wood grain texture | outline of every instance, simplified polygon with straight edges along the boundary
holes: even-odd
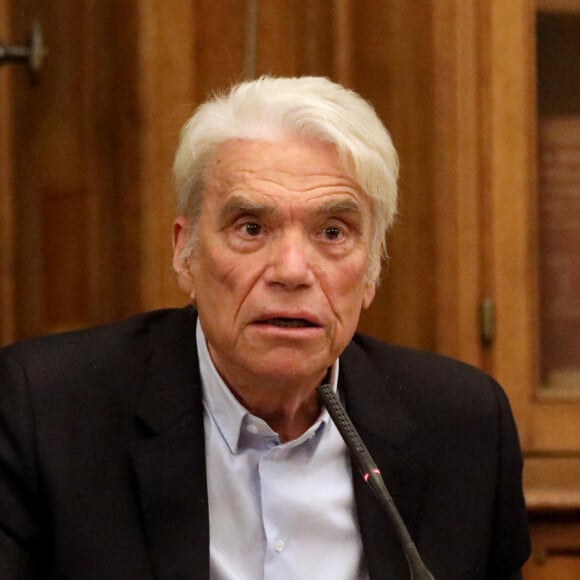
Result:
[[[14,211],[12,161],[12,123],[10,106],[12,93],[11,69],[3,66],[0,70],[0,344],[7,344],[16,338],[16,323],[15,308],[16,292],[15,268]],[[10,24],[9,0],[0,0],[0,38],[3,42],[14,41]]]
[[[432,350],[436,348],[435,327],[435,285],[431,131],[432,125],[431,75],[433,70],[432,50],[431,3],[422,0],[411,4],[389,0],[381,3],[365,0],[352,4],[352,86],[372,103],[391,133],[401,159],[401,176],[400,183],[401,199],[399,217],[388,243],[390,258],[384,276],[383,283],[372,306],[362,317],[361,326],[363,330],[386,340]]]
[[[227,0],[216,2],[209,0],[195,0],[196,39],[196,53],[194,65],[196,105],[203,102],[213,91],[227,89],[231,84],[242,80],[244,69],[245,26],[246,18],[245,3],[237,0]]]
[[[134,73],[131,79],[135,87],[135,100],[133,105],[138,113],[138,123],[127,130],[135,132],[130,139],[136,148],[131,181],[125,184],[124,193],[130,197],[127,187],[135,188],[137,197],[135,201],[140,213],[138,244],[140,255],[140,269],[138,277],[139,306],[146,310],[161,306],[180,304],[185,300],[178,290],[172,269],[171,226],[174,216],[174,200],[171,176],[171,168],[180,128],[190,114],[195,97],[196,28],[194,7],[190,0],[169,3],[160,1],[132,4],[137,30],[135,49]]]
[[[335,8],[333,12],[334,38],[334,63],[333,67],[335,80],[345,86],[351,87],[354,67],[353,56],[353,31],[351,26],[353,11],[353,0],[335,0],[334,4]]]
[[[333,15],[336,9],[333,2],[322,2],[315,0],[272,0],[260,3],[257,56],[257,76],[264,74],[272,74],[282,76],[313,75],[331,76],[333,72]]]
[[[436,345],[438,351],[478,366],[483,365],[478,317],[478,306],[485,293],[482,288],[481,239],[481,115],[480,96],[481,66],[477,40],[480,33],[478,3],[460,0],[434,2],[433,26],[434,30],[433,120],[434,126],[432,149],[434,158],[433,194],[434,202],[436,317]]]

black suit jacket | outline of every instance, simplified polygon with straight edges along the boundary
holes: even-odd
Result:
[[[91,580],[179,580],[208,578],[209,540],[201,390],[195,341],[195,311],[189,309],[152,312],[113,326],[29,341],[0,350],[0,577],[4,580],[60,579]],[[390,346],[357,334],[341,358],[339,383],[350,415],[379,466],[396,503],[424,559],[437,580],[499,580],[509,578],[528,557],[529,545],[521,482],[521,455],[509,405],[501,389],[488,377],[466,365],[434,355]],[[405,579],[409,577],[401,549],[375,498],[358,476],[354,480],[359,523],[371,579]]]

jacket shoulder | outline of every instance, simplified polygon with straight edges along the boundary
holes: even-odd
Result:
[[[464,424],[470,421],[480,422],[495,421],[501,408],[510,408],[504,391],[493,378],[481,370],[468,364],[439,354],[386,343],[358,332],[343,355],[345,372],[349,374],[351,383],[365,381],[376,397],[380,399],[380,391],[387,391],[396,396],[413,414],[420,415],[426,423],[454,420]]]
[[[491,378],[481,370],[467,363],[437,353],[387,343],[361,333],[356,333],[350,347],[365,358],[380,372],[402,378],[419,378],[423,381],[427,378],[429,382],[482,381],[487,382]]]
[[[140,375],[142,371],[139,367],[155,340],[172,342],[172,336],[181,326],[194,327],[195,316],[191,308],[157,310],[138,315],[123,321],[97,327],[24,340],[0,349],[0,366],[5,367],[21,368],[31,385],[43,385],[42,389],[48,389],[52,383],[75,382],[79,384],[86,383],[93,377],[114,376],[115,369],[120,369]]]

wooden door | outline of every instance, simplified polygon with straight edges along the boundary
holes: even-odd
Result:
[[[119,127],[120,121],[119,90],[121,78],[112,58],[117,48],[114,30],[119,24],[110,3],[75,2],[31,0],[27,2],[4,2],[7,15],[4,37],[23,42],[27,39],[33,22],[39,22],[49,53],[45,65],[35,83],[24,66],[3,70],[2,84],[9,87],[9,100],[3,104],[10,130],[3,153],[3,165],[9,169],[11,182],[4,192],[5,205],[9,203],[9,230],[2,232],[6,256],[13,266],[5,276],[5,283],[14,289],[4,299],[3,317],[11,316],[11,324],[5,323],[5,339],[59,331],[104,321],[118,313],[129,288],[127,265],[137,262],[130,248],[120,239],[117,226],[124,212],[119,195]]]
[[[172,200],[169,172],[178,129],[191,110],[182,106],[193,101],[192,76],[184,73],[193,55],[188,53],[193,43],[190,2],[172,2],[174,17],[161,3],[69,1],[1,0],[2,39],[25,42],[34,21],[40,24],[49,55],[37,81],[32,83],[26,67],[6,66],[0,72],[2,121],[0,163],[2,178],[0,249],[2,262],[0,342],[97,324],[137,312],[152,304],[160,305],[179,300],[170,267]]]

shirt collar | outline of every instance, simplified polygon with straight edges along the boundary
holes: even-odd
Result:
[[[259,438],[279,441],[278,436],[262,419],[253,415],[238,401],[222,379],[211,358],[203,330],[198,318],[196,330],[196,340],[200,371],[203,389],[203,401],[205,410],[210,416],[232,453],[238,453],[239,448],[248,444],[247,431]],[[328,412],[323,408],[317,420],[302,436],[287,444],[294,446],[312,438],[329,420]],[[329,383],[335,392],[337,391],[339,368],[339,361],[337,358],[330,370]]]

